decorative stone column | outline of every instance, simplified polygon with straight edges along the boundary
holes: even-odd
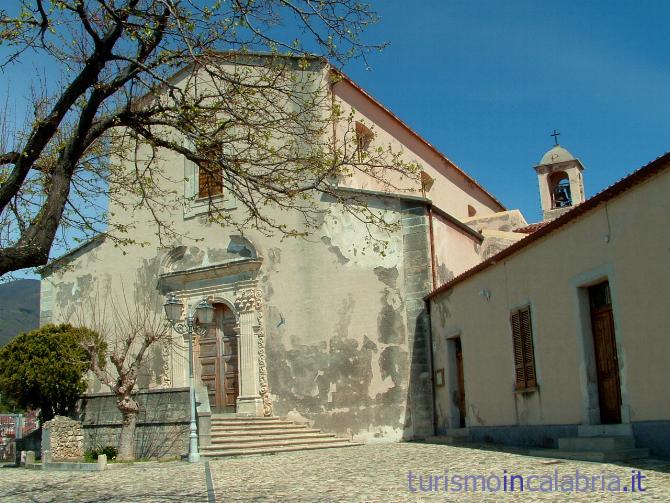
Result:
[[[240,393],[237,399],[237,413],[256,416],[263,416],[263,400],[260,393],[260,387],[258,353],[258,337],[253,325],[256,318],[256,310],[261,308],[261,291],[249,289],[239,292],[235,303],[239,313],[239,342],[238,346],[239,356],[238,362]]]

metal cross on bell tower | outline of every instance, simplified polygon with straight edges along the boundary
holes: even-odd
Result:
[[[553,137],[554,137],[555,145],[558,145],[557,137],[560,135],[560,132],[559,132],[554,129],[553,133],[549,135]]]

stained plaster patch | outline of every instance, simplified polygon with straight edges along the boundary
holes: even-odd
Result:
[[[402,236],[397,233],[389,234],[383,230],[373,225],[367,226],[351,214],[344,212],[331,211],[324,218],[322,229],[323,235],[320,239],[329,246],[329,250],[336,254],[340,263],[359,266],[366,269],[374,269],[375,267],[396,268],[400,262],[402,247]],[[398,215],[387,211],[384,215],[389,223],[397,223]],[[383,250],[376,244],[375,240],[383,242],[388,241],[388,245]]]

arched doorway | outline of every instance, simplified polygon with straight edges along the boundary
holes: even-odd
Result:
[[[235,329],[236,325],[236,317],[230,308],[225,303],[214,304],[215,310],[215,322],[199,340],[199,359],[201,371],[200,376],[203,383],[208,388],[209,403],[213,412],[224,413],[236,413],[236,403],[239,392],[238,349],[238,340]]]

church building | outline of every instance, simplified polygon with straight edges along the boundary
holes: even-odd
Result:
[[[41,322],[89,324],[100,317],[101,305],[130,307],[160,315],[169,294],[191,308],[204,298],[215,307],[215,327],[193,341],[200,447],[208,447],[214,426],[230,423],[235,418],[277,418],[358,442],[390,441],[423,437],[433,433],[432,386],[430,366],[429,322],[423,298],[436,287],[479,263],[485,257],[523,237],[511,229],[526,224],[519,212],[509,212],[491,194],[350,79],[320,61],[312,61],[311,71],[329,82],[328,92],[344,117],[352,117],[352,124],[333,123],[334,142],[348,134],[346,127],[353,126],[359,150],[388,146],[420,169],[411,191],[384,191],[371,179],[355,174],[335,181],[338,192],[375,211],[394,227],[375,236],[389,243],[382,253],[367,246],[372,230],[334,200],[320,199],[321,219],[305,239],[284,239],[249,228],[243,231],[205,221],[211,194],[233,220],[243,218],[240,206],[224,183],[214,189],[195,163],[168,150],[159,158],[167,178],[185,181],[168,189],[183,190],[183,210],[171,215],[176,229],[187,238],[167,246],[160,245],[140,204],[133,214],[111,207],[111,219],[138,224],[133,232],[149,242],[145,246],[121,248],[102,235],[54,261],[42,269]],[[188,385],[187,343],[175,332],[169,342],[153,345],[140,379],[141,414],[138,435],[160,436],[156,425],[176,421],[178,432],[187,426],[188,406],[178,409]],[[120,420],[108,390],[92,377],[83,421],[88,436],[104,428],[109,443]],[[269,208],[280,221],[299,228],[301,215]]]
[[[467,174],[340,71],[317,59],[308,63],[288,59],[288,69],[299,74],[298,85],[308,72],[325,85],[326,101],[342,114],[329,116],[329,144],[353,136],[358,161],[347,174],[331,181],[331,196],[317,197],[315,225],[302,227],[304,214],[270,205],[266,208],[280,225],[305,231],[304,238],[288,239],[247,226],[221,225],[206,218],[214,200],[230,223],[245,221],[244,208],[223,177],[215,177],[173,149],[155,157],[165,175],[166,192],[178,194],[179,209],[168,214],[179,238],[167,245],[156,238],[146,207],[138,203],[131,212],[110,205],[110,219],[121,226],[133,224],[133,234],[144,246],[122,247],[102,234],[41,269],[41,324],[68,322],[95,328],[105,314],[123,309],[160,318],[167,298],[186,306],[182,317],[203,299],[214,308],[214,325],[192,339],[198,441],[202,454],[215,456],[341,446],[442,436],[539,448],[556,447],[553,455],[596,460],[628,459],[650,454],[670,458],[670,401],[663,399],[670,377],[667,305],[670,193],[670,155],[663,156],[591,198],[585,199],[583,164],[557,143],[535,165],[543,220],[529,225],[518,210],[509,210]],[[175,332],[151,346],[139,378],[138,456],[157,456],[187,452],[189,383],[188,339]],[[121,417],[108,390],[92,377],[82,404],[82,419],[88,444],[115,445]],[[403,190],[382,186],[361,170],[368,152],[387,147],[402,161],[418,168]],[[370,227],[344,206],[349,203],[371,211],[390,226],[382,231]],[[138,147],[127,166],[152,155]],[[194,75],[184,71],[175,77],[175,87]]]

